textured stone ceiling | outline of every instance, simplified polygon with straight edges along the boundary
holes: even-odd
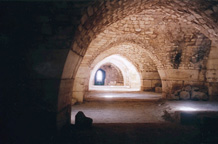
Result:
[[[147,54],[145,49],[143,49],[136,45],[129,43],[121,44],[117,46],[114,46],[109,49],[106,50],[99,54],[94,61],[86,61],[89,62],[91,69],[100,61],[109,56],[114,54],[118,54],[124,57],[130,61],[138,70],[140,72],[147,71],[157,71],[157,70],[156,66],[152,60]],[[83,62],[85,63],[85,59]],[[89,58],[88,60],[90,60]]]
[[[175,22],[177,27],[179,25],[178,22],[180,22],[186,25],[190,25],[194,29],[198,30],[210,39],[213,40],[217,38],[217,19],[216,15],[218,10],[217,9],[218,1],[203,1],[199,0],[195,1],[165,1],[167,0],[159,1],[160,0],[144,1],[137,0],[133,1],[99,1],[92,5],[88,7],[87,12],[85,12],[81,20],[81,23],[76,34],[76,36],[71,49],[81,55],[85,54],[87,48],[92,40],[93,40],[97,37],[101,37],[101,33],[106,32],[105,30],[112,24],[119,23],[118,21],[123,24],[115,26],[115,29],[119,28],[121,31],[125,29],[125,27],[120,27],[128,23],[122,20],[129,16],[134,23],[133,24],[135,29],[130,29],[126,28],[126,31],[130,31],[132,33],[137,33],[142,31],[140,27],[141,25],[143,28],[143,24],[137,22],[137,19],[132,16],[137,15],[143,15],[144,19],[144,25],[149,24],[150,26],[159,24],[163,25],[169,22]],[[152,25],[148,22],[153,21]],[[103,39],[100,43],[104,43]],[[151,32],[148,29],[147,33]]]
[[[171,11],[160,9],[155,10],[149,9],[150,10],[145,10],[140,13],[136,15],[132,15],[128,16],[121,20],[114,23],[109,26],[92,41],[84,57],[84,61],[91,63],[95,58],[106,50],[110,49],[116,45],[124,48],[119,52],[120,54],[125,53],[125,48],[123,47],[123,43],[128,43],[136,45],[141,48],[147,51],[147,55],[143,57],[149,56],[155,62],[157,66],[168,68],[180,68],[178,67],[189,69],[206,67],[204,61],[208,57],[211,42],[208,38],[197,29],[192,26],[187,20],[181,19],[178,15]],[[145,55],[139,50],[134,53],[138,59],[141,59],[136,63],[146,61],[139,55]],[[203,54],[200,59],[196,54],[200,50]],[[117,49],[113,49],[114,53],[118,52]],[[127,56],[126,54],[127,58],[134,57],[133,55]],[[192,17],[187,17],[187,19],[192,19]],[[172,14],[168,14],[170,11]],[[129,46],[126,45],[126,49]],[[200,48],[204,46],[204,49]],[[178,62],[175,60],[178,59]]]
[[[217,53],[218,33],[218,0],[133,0],[116,0],[112,1],[97,1],[88,7],[81,19],[81,22],[75,35],[75,38],[72,44],[71,50],[75,53],[83,57],[79,70],[83,68],[86,73],[94,67],[98,62],[111,55],[118,54],[123,56],[129,60],[136,67],[140,73],[143,73],[143,87],[146,87],[148,83],[146,74],[151,71],[160,75],[163,91],[163,96],[171,97],[172,92],[179,87],[189,84],[202,85],[206,85],[205,81],[211,79],[218,80],[215,76],[214,69],[218,58],[212,53]]]

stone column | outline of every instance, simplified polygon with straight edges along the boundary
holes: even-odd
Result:
[[[62,75],[60,83],[58,98],[57,117],[57,127],[58,129],[67,124],[70,124],[71,118],[71,110],[72,92],[73,84],[78,67],[82,59],[82,57],[74,52],[70,50],[66,60]]]

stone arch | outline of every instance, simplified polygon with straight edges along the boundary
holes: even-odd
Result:
[[[194,10],[192,8],[188,9],[188,5],[194,4],[191,2],[183,2],[185,1],[177,2],[172,2],[173,9],[169,8],[168,3],[156,1],[148,1],[144,2],[138,1],[131,2],[119,1],[115,1],[111,2],[107,1],[108,2],[99,2],[93,3],[93,5],[89,7],[87,11],[85,11],[80,24],[76,33],[76,38],[80,39],[78,41],[75,38],[74,41],[72,45],[72,50],[82,56],[86,51],[86,49],[91,41],[91,40],[95,39],[97,34],[101,32],[101,28],[103,31],[105,27],[131,14],[138,13],[145,9],[146,8],[151,8],[149,9],[155,8],[160,6],[160,5],[166,9],[166,11],[173,11],[177,14],[180,15],[180,19],[198,29],[202,30],[203,33],[212,39],[216,34],[217,32],[216,25],[213,21],[210,26],[206,25],[205,24],[206,20],[211,21],[211,20],[206,11],[204,12],[200,12],[200,8],[199,4],[197,8],[198,9]],[[110,15],[118,11],[115,10],[120,7],[122,7],[121,16],[118,18],[114,18],[113,15],[110,18],[106,16],[110,11]],[[96,16],[100,17],[103,16],[105,17],[102,19],[98,18],[98,20],[93,19]],[[99,12],[101,11],[97,11],[98,8],[102,8],[104,12],[100,13]],[[128,13],[122,13],[124,10],[128,9]],[[131,5],[131,7],[126,7],[123,5]],[[80,40],[86,40],[86,42],[85,43]],[[89,31],[85,29],[94,29]],[[82,45],[84,44],[88,44],[86,46]],[[81,36],[78,36],[80,32]],[[99,27],[97,29],[97,26],[101,26]],[[109,19],[111,20],[109,23]],[[197,24],[201,22],[201,24]],[[213,29],[214,27],[215,31]]]
[[[153,87],[156,80],[156,84],[159,82],[161,86],[162,85],[161,81],[162,77],[160,76],[164,76],[165,77],[164,71],[160,71],[160,72],[158,71],[163,69],[163,67],[162,62],[157,59],[157,57],[150,52],[153,49],[151,48],[149,50],[145,48],[150,47],[149,45],[141,43],[140,44],[138,40],[138,43],[135,42],[130,40],[126,40],[124,34],[124,39],[116,41],[110,44],[106,45],[106,48],[102,51],[100,52],[101,54],[95,57],[93,57],[94,59],[88,61],[90,62],[89,65],[91,69],[94,67],[97,62],[102,60],[102,59],[114,54],[118,54],[122,55],[127,59],[132,62],[141,74],[141,79],[142,83],[145,83],[147,80],[149,83],[151,75],[154,79],[155,80],[152,80]],[[133,53],[132,56],[130,51],[127,52],[129,52],[131,56],[125,54],[125,49],[130,49],[130,47],[132,47],[138,51],[136,51],[132,53],[139,52],[141,56],[139,57],[143,56],[145,58],[141,58],[139,59],[144,60],[147,62],[152,65],[152,69],[150,68],[146,68],[146,75],[142,76],[142,72],[144,75],[145,73],[141,66],[139,66],[139,62],[140,63],[145,66],[145,63],[142,64],[142,61],[136,61],[137,57],[135,57],[134,58]],[[151,89],[147,87],[146,89],[144,88],[147,86],[143,85],[142,90],[145,89],[143,90],[151,90]],[[123,48],[118,48],[121,46],[125,46],[128,48],[121,49]],[[153,59],[156,58],[155,60]],[[113,50],[114,48],[114,52]]]
[[[211,19],[209,15],[208,17],[207,11],[203,12],[200,11],[200,6],[198,3],[190,1],[182,1],[170,2],[171,9],[168,2],[161,1],[135,1],[112,1],[114,2],[107,1],[99,2],[99,1],[95,3],[87,9],[82,17],[81,22],[76,33],[76,37],[72,45],[72,50],[83,55],[84,55],[86,49],[91,41],[96,38],[96,36],[108,26],[113,23],[129,15],[141,12],[145,9],[151,9],[160,8],[160,6],[167,11],[168,15],[178,15],[184,22],[192,25],[193,27],[198,29],[207,36],[212,39],[212,38],[217,37],[217,32],[216,25]],[[209,26],[205,23],[210,20],[211,24]],[[196,4],[194,9],[188,5],[192,5]],[[101,13],[98,9],[102,9]],[[96,20],[95,17],[99,17]]]
[[[122,72],[120,69],[120,68],[109,62],[107,63],[106,63],[99,68],[100,69],[102,69],[106,71],[106,75],[104,76],[106,76],[105,80],[105,84],[103,85],[110,86],[124,86],[124,80]]]
[[[215,10],[205,9],[204,8],[205,5],[196,1],[160,1],[156,0],[142,1],[138,0],[134,1],[128,1],[123,0],[119,1],[98,1],[90,6],[88,8],[84,13],[81,19],[81,23],[76,31],[72,46],[67,58],[62,75],[62,80],[60,86],[59,94],[58,99],[58,111],[70,103],[65,102],[68,101],[70,96],[69,92],[66,94],[64,86],[67,81],[64,79],[71,79],[71,84],[75,76],[76,72],[83,57],[92,40],[94,40],[98,34],[102,32],[106,27],[117,21],[122,19],[127,16],[133,14],[138,13],[145,9],[150,8],[154,10],[154,12],[156,8],[162,8],[169,12],[167,14],[174,16],[178,15],[183,22],[191,25],[192,27],[197,29],[211,39],[215,45],[217,50],[217,36],[218,32],[217,23],[213,19],[212,15]],[[164,77],[167,73],[161,70],[160,71],[161,75]]]
[[[93,70],[97,63],[101,61],[107,57],[115,54],[119,54],[119,55],[123,56],[129,61],[136,67],[140,74],[141,83],[143,83],[141,90],[150,90],[154,89],[154,85],[161,82],[160,74],[158,73],[156,64],[153,60],[148,54],[149,51],[142,47],[148,46],[142,44],[140,45],[133,43],[130,42],[125,39],[121,40],[123,41],[119,40],[117,43],[115,42],[106,47],[102,52],[96,56],[88,57],[85,56],[80,66],[76,77],[75,78],[75,85],[73,89],[73,97],[80,101],[81,102],[84,100],[79,98],[83,98],[85,94],[88,89],[88,80],[90,76],[88,73],[89,73],[89,71]],[[152,65],[152,70],[150,65],[149,68],[148,67],[145,74],[142,69],[137,65],[142,62],[136,60],[138,56],[134,57],[134,53],[138,51],[138,52],[141,56],[139,60],[145,60],[145,62],[149,62],[149,64]],[[151,83],[149,84],[153,86],[147,86],[143,84],[146,82]],[[126,55],[123,53],[128,53],[131,55]],[[150,77],[150,76],[153,76],[152,81]],[[157,64],[161,65],[161,62],[157,63]],[[128,51],[124,52],[126,48]],[[125,48],[122,48],[123,44]],[[143,57],[142,59],[141,57],[142,55]],[[142,77],[142,73],[143,71],[143,75]],[[133,57],[132,58],[132,59],[129,58]],[[131,51],[129,50],[132,49]]]
[[[105,80],[106,71],[100,68],[95,72],[94,78],[93,82],[94,80],[94,84],[92,85],[103,85],[106,83],[104,82]],[[98,80],[99,78],[98,77],[100,76],[100,84],[98,84]]]
[[[141,87],[140,76],[140,75],[136,68],[128,60],[123,57],[119,55],[112,55],[105,58],[101,61],[97,63],[91,71],[91,74],[89,80],[89,90],[97,90],[99,89],[94,87],[93,82],[95,73],[100,67],[100,66],[104,65],[104,64],[109,62],[117,66],[121,71],[124,78],[124,86],[126,87],[115,87],[107,88],[107,90],[120,91],[139,91]]]
[[[133,34],[127,34],[125,35],[124,35],[117,37],[108,43],[109,44],[104,45],[104,48],[102,49],[94,55],[89,63],[91,66],[91,64],[99,54],[113,47],[118,47],[118,46],[123,44],[128,45],[130,45],[136,48],[140,49],[144,49],[145,54],[147,55],[155,62],[156,66],[160,67],[160,68],[164,67],[164,66],[160,60],[154,55],[155,49],[146,41],[138,36],[139,35]]]

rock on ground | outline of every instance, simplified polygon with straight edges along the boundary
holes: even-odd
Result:
[[[186,91],[181,91],[180,94],[180,99],[185,100],[189,100],[190,98],[190,93]]]
[[[85,116],[85,114],[81,111],[80,111],[76,114],[75,119],[75,126],[79,128],[91,128],[93,120],[90,118]]]

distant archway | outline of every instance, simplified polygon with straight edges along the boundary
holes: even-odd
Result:
[[[70,104],[71,92],[72,85],[78,81],[74,80],[76,74],[79,66],[87,49],[92,49],[93,52],[96,53],[95,46],[91,47],[90,44],[94,39],[99,38],[99,40],[96,44],[100,47],[104,46],[105,44],[110,42],[103,39],[104,35],[100,35],[104,32],[105,34],[109,36],[109,39],[113,39],[113,35],[118,36],[114,32],[106,31],[105,29],[112,24],[122,19],[128,15],[130,15],[141,12],[142,10],[146,10],[148,14],[151,13],[151,14],[160,15],[162,19],[159,23],[161,25],[165,24],[165,20],[178,22],[178,20],[182,22],[185,26],[188,25],[198,30],[210,39],[215,41],[217,37],[217,24],[213,21],[212,16],[214,16],[213,11],[211,11],[211,6],[209,10],[201,11],[204,10],[201,6],[205,6],[205,3],[201,3],[197,1],[174,2],[170,3],[163,1],[157,3],[156,1],[118,1],[116,2],[112,1],[108,1],[104,3],[98,2],[94,7],[90,6],[81,19],[81,23],[78,28],[75,35],[71,50],[69,53],[62,75],[58,99],[58,113],[59,123],[65,123],[64,118],[60,117],[66,114],[67,108]],[[178,83],[179,80],[184,83],[184,77],[190,79],[189,75],[190,71],[186,72],[186,69],[180,72],[182,77],[178,78],[180,79],[174,79],[180,71],[180,69],[172,70],[166,72],[164,68],[158,70],[158,71],[163,81],[162,81],[165,91],[163,92],[168,93],[174,82]],[[124,30],[123,31],[119,33],[123,35],[124,31],[131,32],[140,33],[146,33],[151,37],[152,43],[156,43],[155,37],[155,33],[149,29],[144,29],[144,22],[149,23],[148,19],[152,19],[156,20],[156,18],[150,17],[146,18],[142,24],[142,28],[138,27],[129,29],[123,26],[115,29],[119,29]],[[217,45],[215,44],[214,48],[212,48],[210,57],[212,57],[210,61],[211,65],[211,70],[206,73],[208,78],[212,78],[209,84],[214,85],[214,95],[218,95],[214,84],[217,84],[217,80],[215,76],[216,75],[212,76],[214,68],[217,69],[216,67],[211,64],[216,63],[214,62],[214,56],[216,60],[218,56],[212,54],[215,54],[217,50]],[[79,96],[83,96],[83,92],[72,92]],[[133,17],[129,19],[135,22],[136,18]],[[158,12],[157,8],[161,6],[159,10],[162,13],[156,13]],[[101,13],[96,9],[101,9],[104,11]],[[118,8],[115,8],[109,4],[118,6]],[[187,6],[194,5],[196,8],[189,7]],[[150,39],[147,35],[144,39]],[[86,81],[80,81],[81,85]],[[127,25],[124,20],[123,25]],[[150,52],[156,52],[156,48],[154,50]],[[172,9],[167,7],[172,6]],[[143,14],[142,17],[147,16]],[[158,59],[157,55],[154,57]],[[153,26],[158,27],[156,24]],[[116,10],[120,8],[120,11]],[[141,34],[140,37],[144,37]],[[83,90],[83,87],[79,88]],[[170,19],[168,20],[167,15]],[[96,11],[93,13],[94,9]],[[165,95],[162,96],[165,98]]]
[[[105,71],[101,69],[98,69],[96,72],[95,76],[95,80],[94,85],[104,85],[105,83]]]
[[[119,55],[112,55],[108,57],[107,57],[98,63],[91,71],[91,73],[89,81],[89,90],[97,90],[116,91],[140,91],[141,89],[141,84],[140,75],[139,73],[133,64],[123,57]],[[123,76],[124,85],[122,86],[108,86],[100,87],[95,85],[96,73],[102,65],[106,64],[107,63],[111,63],[120,69],[121,72]]]

